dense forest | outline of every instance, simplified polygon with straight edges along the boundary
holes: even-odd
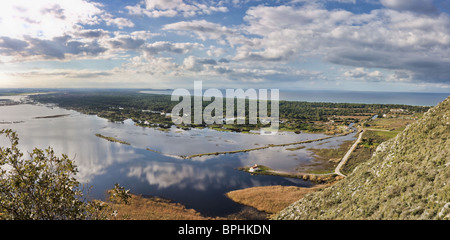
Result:
[[[29,96],[35,101],[47,104],[55,104],[60,107],[106,118],[112,121],[123,121],[131,118],[137,125],[167,128],[173,125],[170,115],[173,109],[179,102],[171,100],[171,95],[151,94],[128,90],[120,91],[116,90],[112,91],[103,90],[95,91],[68,90],[58,92]],[[427,111],[429,107],[403,105],[377,104],[331,103],[288,101],[279,101],[280,126],[282,130],[316,132],[325,130],[338,125],[344,125],[377,115],[381,116],[393,109],[403,109],[403,114],[410,114]],[[256,101],[246,99],[245,108],[246,124],[227,124],[219,126],[215,125],[209,127],[225,130],[242,131],[255,130],[263,126],[259,120],[257,124],[248,124],[249,108],[249,101]],[[187,126],[183,125],[180,127],[206,127],[205,122],[201,124]],[[203,109],[216,99],[211,101],[203,101]],[[267,106],[268,115],[270,116],[271,105],[269,100]],[[225,106],[222,115],[226,116]],[[235,116],[237,116],[237,106],[235,109]],[[225,99],[222,105],[226,106]],[[235,106],[238,102],[235,98]]]

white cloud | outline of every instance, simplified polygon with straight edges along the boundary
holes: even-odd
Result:
[[[12,57],[11,62],[16,62],[39,60],[55,59],[60,60],[69,59],[75,56],[87,57],[86,56],[94,57],[107,51],[107,49],[99,44],[97,40],[82,41],[75,39],[68,35],[57,37],[55,37],[49,40],[26,36],[23,40],[6,37],[0,37],[0,55],[8,56]]]
[[[151,18],[168,17],[174,17],[179,13],[175,10],[170,9],[168,10],[149,10],[139,5],[134,5],[136,6],[127,6],[126,9],[127,9],[129,14],[132,15],[136,15],[141,16],[139,15],[144,15]]]
[[[120,29],[127,27],[133,27],[134,23],[127,19],[119,17],[115,17],[111,14],[103,10],[103,4],[81,0],[66,1],[58,0],[48,0],[36,1],[18,0],[16,1],[4,1],[0,10],[0,54],[3,58],[13,62],[44,60],[66,60],[76,58],[84,58],[88,57],[95,58],[105,53],[109,52],[104,39],[110,38],[110,34],[107,30],[101,29],[86,29],[84,28],[103,23],[109,26],[115,26]]]
[[[357,79],[367,81],[379,81],[383,80],[383,74],[379,71],[377,70],[373,71],[369,71],[363,68],[355,68],[355,69],[344,72],[344,74],[343,75],[348,78],[355,79]]]
[[[180,32],[186,32],[186,31],[195,33],[200,39],[204,41],[208,39],[213,39],[217,40],[227,38],[224,36],[229,35],[234,33],[234,31],[228,28],[215,23],[209,22],[205,20],[196,20],[192,21],[183,21],[165,25],[162,30],[176,30]]]
[[[380,0],[380,3],[385,7],[397,10],[404,11],[402,10],[415,12],[428,14],[433,13],[437,13],[437,10],[433,3],[433,0]]]
[[[186,70],[196,72],[206,71],[210,72],[206,74],[213,75],[217,75],[217,72],[215,71],[215,67],[218,63],[213,59],[204,58],[200,58],[193,56],[189,56],[184,59],[183,64],[183,68]]]
[[[151,31],[146,31],[142,30],[144,31],[135,31],[130,33],[130,34],[132,37],[146,40],[152,38],[156,36],[159,36],[160,34],[149,32]]]
[[[412,78],[412,73],[408,71],[396,71],[396,72],[387,76],[386,81],[391,82],[411,82]]]
[[[446,13],[437,11],[431,0],[417,1],[383,0],[372,6],[381,8],[362,14],[340,9],[328,10],[326,2],[333,1],[355,5],[355,0],[340,0],[290,1],[283,6],[283,1],[276,1],[271,4],[255,3],[246,11],[243,19],[227,19],[223,22],[215,21],[215,17],[206,19],[192,18],[179,21],[180,17],[193,17],[229,11],[228,7],[248,7],[249,0],[200,1],[168,0],[140,1],[137,5],[125,7],[129,14],[152,17],[176,17],[171,19],[150,20],[156,24],[137,30],[147,18],[116,16],[105,11],[103,4],[82,0],[63,1],[58,0],[26,1],[16,0],[3,2],[0,11],[0,62],[40,61],[45,60],[65,61],[84,59],[104,59],[118,57],[129,62],[116,70],[131,74],[150,74],[159,76],[194,77],[201,76],[216,77],[230,81],[287,82],[323,80],[330,76],[345,77],[356,81],[425,82],[437,85],[450,82],[450,16]],[[323,62],[330,63],[337,68],[343,66],[349,70],[327,74]],[[82,73],[84,77],[106,74],[99,71]],[[71,78],[76,75],[63,70],[54,72]],[[31,75],[38,76],[40,72],[28,71]],[[309,65],[318,71],[307,70]]]
[[[172,75],[176,74],[177,69],[178,65],[174,63],[172,58],[162,57],[156,57],[152,55],[145,54],[143,55],[131,58],[128,63],[124,64],[122,68],[129,73],[142,73],[161,76]]]
[[[168,17],[182,16],[187,17],[192,17],[198,15],[211,14],[215,12],[227,12],[228,8],[218,5],[214,5],[214,1],[208,2],[200,3],[196,1],[190,1],[187,3],[182,0],[145,0],[139,4],[132,6],[127,6],[126,8],[131,15],[144,15],[151,18]]]
[[[431,15],[419,15],[410,11],[400,11],[389,9],[382,9],[374,10],[369,13],[359,14],[353,13],[343,10],[328,10],[314,5],[294,6],[281,6],[273,7],[260,5],[249,9],[245,18],[247,24],[243,27],[248,34],[260,36],[251,45],[245,44],[238,48],[234,60],[249,61],[292,62],[305,57],[320,57],[335,64],[366,68],[378,68],[396,71],[410,71],[414,81],[438,82],[447,81],[450,74],[450,68],[446,68],[450,63],[450,18],[447,14]]]
[[[183,21],[164,25],[163,30],[174,31],[180,34],[187,34],[198,38],[203,41],[215,40],[218,44],[229,46],[234,50],[234,55],[228,58],[242,64],[251,63],[256,67],[269,69],[273,67],[273,63],[282,64],[291,64],[304,58],[315,57],[339,65],[344,65],[356,67],[365,72],[347,72],[347,77],[356,77],[358,73],[363,73],[366,81],[393,81],[397,79],[401,81],[421,81],[434,82],[447,81],[450,74],[450,69],[446,68],[450,61],[450,19],[447,14],[433,15],[419,15],[410,11],[401,11],[390,9],[382,9],[374,10],[368,13],[358,14],[343,10],[327,10],[320,5],[310,4],[305,4],[300,6],[268,6],[260,5],[249,9],[244,18],[245,24],[233,27],[225,26],[204,20]],[[401,78],[396,75],[385,76],[378,69],[385,69],[391,72],[410,72],[409,78]],[[289,79],[294,75],[293,68],[282,77]],[[220,54],[214,52],[211,46],[207,53],[210,57]],[[236,73],[240,67],[234,64],[233,68],[226,71]],[[365,68],[374,70],[370,72],[366,72]]]
[[[88,70],[84,69],[84,70],[62,69],[41,69],[39,70],[35,70],[26,72],[22,72],[10,73],[7,75],[13,76],[17,76],[29,78],[55,77],[74,78],[88,78],[108,76],[112,75],[112,73],[107,71],[96,71]]]
[[[133,27],[135,26],[133,22],[128,19],[120,17],[118,18],[107,17],[109,18],[104,18],[106,23],[109,27],[111,25],[115,25],[120,29],[122,29],[126,27]]]
[[[76,26],[81,24],[86,25],[93,25],[101,22],[100,15],[104,12],[100,8],[100,4],[88,2],[81,0],[65,1],[49,0],[36,1],[18,0],[14,1],[3,1],[0,10],[0,36],[5,36],[15,38],[21,38],[25,36],[48,39],[55,37],[64,35],[66,32],[74,30]]]
[[[204,20],[194,20],[192,21],[184,21],[168,24],[163,27],[163,30],[175,31],[179,34],[188,34],[193,33],[197,37],[203,41],[210,40],[216,40],[218,44],[225,45],[229,45],[232,47],[239,45],[248,45],[253,46],[258,39],[250,39],[246,37],[238,30],[231,28],[215,23]]]
[[[261,36],[257,41],[253,41],[253,46],[250,45],[239,47],[237,59],[257,61],[286,61],[295,59],[301,53],[313,51],[316,52],[327,39],[323,35],[330,31],[339,23],[347,20],[352,14],[344,10],[331,11],[307,5],[307,6],[298,8],[290,6],[284,6],[272,7],[260,6],[248,9],[245,19],[247,24],[244,28],[249,34]]]
[[[144,45],[145,41],[144,39],[133,37],[127,34],[127,35],[123,34],[119,34],[115,36],[114,37],[107,40],[107,43],[113,51],[128,50],[134,50],[138,49],[142,46]]]
[[[103,29],[84,29],[80,28],[80,29],[70,33],[68,34],[75,36],[73,37],[82,38],[88,38],[86,39],[94,38],[98,39],[109,36],[109,32]]]
[[[218,57],[224,55],[226,52],[227,51],[223,48],[212,46],[211,45],[209,50],[207,50],[207,55],[211,57]]]
[[[189,52],[194,49],[198,49],[203,47],[201,44],[197,43],[174,43],[162,41],[151,43],[145,45],[143,48],[144,52],[151,55],[156,55],[162,52],[167,52],[179,54],[185,54]]]
[[[186,58],[185,58],[183,62],[183,66],[187,69],[193,71],[198,71],[202,70],[202,66],[198,64],[195,57],[194,56],[190,56]]]

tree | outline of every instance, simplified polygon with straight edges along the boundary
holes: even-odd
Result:
[[[40,220],[47,219],[51,220],[100,219],[108,219],[110,210],[108,205],[99,201],[87,201],[83,194],[83,188],[75,177],[78,171],[74,163],[64,153],[61,158],[56,156],[52,148],[44,150],[36,148],[29,154],[29,159],[23,159],[23,153],[18,149],[19,139],[16,132],[9,129],[0,131],[0,136],[5,135],[11,143],[11,147],[0,147],[0,219],[25,220]]]

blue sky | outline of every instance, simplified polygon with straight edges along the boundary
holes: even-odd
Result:
[[[287,0],[283,1],[233,0],[212,1],[196,0],[137,0],[131,1],[115,0],[101,1],[73,0],[69,1],[55,0],[17,0],[0,2],[0,87],[123,88],[192,88],[194,81],[202,80],[204,87],[227,88],[261,88],[375,91],[450,92],[450,0]]]

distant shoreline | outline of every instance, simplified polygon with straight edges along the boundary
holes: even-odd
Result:
[[[393,104],[419,106],[434,106],[448,97],[450,93],[417,92],[386,92],[364,91],[329,90],[292,90],[280,89],[280,100],[285,101],[325,102],[328,103],[348,103],[371,104]],[[171,95],[172,91],[167,89],[159,90],[153,89],[155,90],[147,90],[137,91],[140,93],[154,94],[167,95]],[[221,89],[222,93],[225,89]]]
[[[327,102],[330,103],[353,103],[376,104],[402,104],[416,106],[434,106],[448,97],[450,93],[418,92],[387,92],[365,91],[341,90],[300,90],[280,89],[280,100],[285,101]],[[95,91],[126,91],[152,94],[171,95],[173,89],[159,89],[137,88],[88,88],[30,88],[0,88],[0,96],[22,95],[37,94],[60,91],[86,91],[90,92]]]

